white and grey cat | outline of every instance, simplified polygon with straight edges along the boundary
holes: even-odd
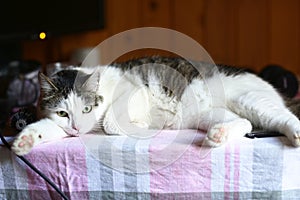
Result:
[[[179,58],[153,57],[147,57],[107,66],[99,66],[95,68],[77,68],[60,71],[50,77],[40,74],[41,96],[39,105],[42,115],[42,119],[26,127],[16,138],[12,146],[13,151],[19,155],[27,154],[35,145],[52,140],[58,139],[68,136],[76,136],[87,133],[112,134],[130,134],[131,131],[143,134],[143,130],[152,129],[199,129],[207,131],[207,135],[204,144],[214,147],[220,146],[232,138],[242,137],[247,133],[252,131],[252,127],[257,127],[267,130],[277,131],[285,134],[294,146],[300,146],[300,121],[292,112],[299,114],[299,104],[291,104],[292,111],[281,96],[272,86],[255,75],[235,68],[199,62],[192,62]]]

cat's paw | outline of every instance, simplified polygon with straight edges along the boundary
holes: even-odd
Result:
[[[248,120],[244,119],[238,119],[236,120],[224,123],[219,123],[214,125],[209,129],[206,137],[204,141],[204,145],[214,147],[218,147],[222,145],[228,141],[228,139],[236,138],[244,136],[247,133],[251,132],[252,128],[251,124]]]
[[[282,134],[283,132],[284,134],[289,140],[292,144],[292,145],[296,147],[300,147],[300,125],[295,123],[295,125],[293,124],[289,126],[286,126],[284,130],[282,130]]]
[[[204,144],[207,146],[216,147],[220,146],[226,142],[228,138],[228,134],[229,130],[228,131],[228,126],[225,125],[227,124],[220,123],[215,125],[209,130],[205,139]]]
[[[16,137],[11,147],[12,151],[16,153],[18,155],[24,155],[30,152],[35,145],[39,143],[40,138],[41,140],[41,135],[33,128],[30,127],[26,128]]]
[[[298,131],[294,133],[293,136],[292,142],[295,147],[300,147],[300,131]]]

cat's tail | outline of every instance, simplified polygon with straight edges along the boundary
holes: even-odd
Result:
[[[300,118],[300,99],[287,99],[285,100],[286,104],[286,105],[292,113],[298,117],[299,120]]]

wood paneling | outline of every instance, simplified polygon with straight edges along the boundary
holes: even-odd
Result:
[[[270,22],[271,26],[270,35],[270,62],[283,65],[284,67],[300,74],[300,29],[300,1],[296,0],[290,0],[286,1],[278,0],[270,0],[270,7],[271,17]]]
[[[141,18],[142,25],[146,27],[152,27],[150,26],[159,27],[170,28],[171,22],[171,10],[173,2],[172,0],[141,0],[143,1],[139,1],[142,3],[140,16]]]
[[[178,0],[174,0],[172,4],[171,5],[171,10],[172,15],[171,20],[172,28],[187,35],[193,39],[199,42],[200,44],[203,43],[204,29],[204,0],[189,0],[189,3],[186,3],[186,1]]]
[[[54,62],[60,61],[64,62],[69,61],[71,55],[76,49],[90,47],[98,45],[101,42],[108,37],[108,33],[105,31],[91,31],[87,32],[69,35],[44,40],[28,41],[24,41],[22,45],[23,51],[23,59],[36,60],[40,61],[44,65]]]
[[[140,0],[106,0],[106,28],[110,34],[111,35],[133,28],[143,26],[141,22],[141,17],[142,9],[141,11],[142,1]]]
[[[296,0],[289,0],[285,1],[279,0],[187,0],[106,0],[106,26],[104,30],[75,34],[52,39],[45,41],[27,41],[23,43],[23,55],[24,59],[34,59],[39,60],[43,63],[47,63],[55,61],[67,61],[74,50],[79,48],[95,46],[105,39],[113,35],[126,30],[139,27],[150,26],[155,26],[169,28],[177,30],[191,37],[204,47],[208,52],[216,63],[223,63],[227,64],[247,66],[258,72],[267,64],[271,63],[279,64],[296,73],[300,74],[300,1]],[[122,60],[145,55],[159,54],[163,51],[149,50],[141,50],[132,52],[122,56]],[[114,50],[109,48],[108,52]],[[163,52],[164,55],[168,53]]]
[[[53,52],[49,52],[47,46],[48,46],[48,42],[46,41],[41,41],[37,40],[39,41],[24,41],[22,44],[22,50],[23,48],[22,55],[23,59],[28,60],[37,60],[43,63],[43,64],[48,61],[49,54]]]
[[[60,56],[55,59],[57,60],[61,59],[63,60],[67,60],[71,57],[70,56],[76,49],[83,48],[95,47],[96,46],[108,37],[108,35],[107,31],[92,31],[88,32],[79,34],[71,35],[64,36],[57,39],[59,43],[60,47]]]
[[[269,44],[268,40],[269,36],[269,27],[268,20],[269,22],[268,4],[268,0],[235,0],[238,7],[238,17],[236,18],[238,22],[235,28],[238,36],[237,41],[236,41],[238,45],[236,53],[236,63],[239,65],[245,65],[252,69],[257,71],[261,68],[268,63],[268,52]]]
[[[205,1],[204,8],[204,15],[205,19],[204,30],[203,44],[205,48],[211,56],[216,63],[225,63],[236,64],[237,56],[237,47],[238,35],[236,31],[237,24],[236,23],[238,9],[236,4],[235,4],[234,0],[223,1],[215,0],[211,0],[209,1]]]

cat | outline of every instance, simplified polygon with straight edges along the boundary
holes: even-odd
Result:
[[[265,130],[277,131],[285,134],[294,146],[300,146],[300,123],[298,117],[292,113],[299,113],[299,102],[288,103],[271,85],[254,74],[241,69],[223,65],[216,65],[203,62],[190,61],[180,58],[154,56],[135,59],[125,62],[92,68],[81,67],[62,70],[48,77],[40,72],[41,95],[39,105],[41,116],[40,120],[27,126],[16,138],[12,145],[12,149],[16,154],[21,155],[29,153],[37,144],[70,136],[77,136],[88,133],[107,134],[125,134],[129,135],[133,132],[142,134],[143,130],[156,129],[200,129],[208,132],[202,144],[213,147],[219,147],[233,138],[241,137],[250,132],[255,126]],[[286,105],[291,105],[292,111]]]

